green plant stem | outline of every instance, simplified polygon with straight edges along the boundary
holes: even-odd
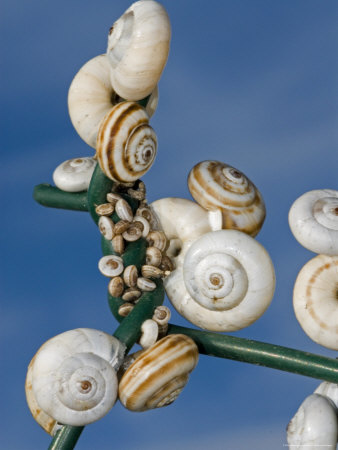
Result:
[[[72,193],[63,191],[55,187],[48,184],[41,184],[34,187],[33,198],[40,204],[44,206],[49,207],[69,210],[84,211],[88,211],[87,191]]]

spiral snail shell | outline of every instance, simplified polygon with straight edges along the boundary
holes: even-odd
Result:
[[[338,350],[338,287],[338,256],[319,255],[306,263],[300,271],[295,283],[293,297],[293,305],[297,319],[305,332],[313,341],[323,346],[334,350]]]
[[[327,189],[322,190],[315,190],[305,193],[294,202],[289,213],[289,225],[294,236],[300,244],[309,250],[319,254],[334,255],[338,255],[338,191]]]
[[[79,192],[87,190],[89,186],[93,172],[96,166],[96,162],[93,158],[89,157],[83,157],[79,158],[74,158],[66,161],[61,164],[54,170],[53,177],[54,182],[57,187],[62,190],[68,192]]]
[[[68,331],[54,337],[43,344],[32,360],[26,382],[26,392],[32,391],[35,402],[31,410],[34,415],[39,410],[57,422],[68,425],[81,426],[94,422],[104,416],[114,405],[117,395],[117,377],[116,372],[123,359],[125,348],[117,339],[101,331],[83,328]]]
[[[198,349],[193,340],[184,335],[179,334],[166,336],[158,341],[148,349],[140,353],[139,355],[126,371],[120,381],[119,386],[119,398],[122,404],[128,409],[134,411],[143,411],[168,405],[176,399],[188,380],[189,374],[194,368],[198,361]]]
[[[68,108],[70,117],[73,125],[80,137],[91,147],[96,148],[97,134],[101,123],[106,114],[122,99],[119,96],[114,90],[111,84],[110,77],[111,68],[108,59],[106,55],[98,55],[84,64],[74,78],[70,86],[68,94]],[[150,118],[157,108],[158,98],[158,90],[155,85],[153,90],[145,108]]]
[[[299,408],[297,412],[290,422],[287,428],[287,440],[290,447],[300,450],[306,448],[316,449],[325,448],[331,450],[336,449],[338,435],[337,416],[337,410],[332,401],[327,398],[317,394],[312,394],[306,398]]]
[[[152,0],[134,2],[114,24],[109,32],[107,53],[111,68],[111,83],[118,95],[125,99],[134,101],[144,98],[153,91],[160,78],[168,57],[171,32],[169,19],[167,13],[162,5]]]
[[[270,258],[263,246],[246,234],[235,230],[220,230],[207,233],[195,241],[188,249],[183,260],[176,260],[176,268],[164,281],[165,290],[170,300],[179,313],[191,322],[200,327],[212,331],[235,331],[250,325],[264,313],[272,300],[275,284],[274,268]]]
[[[99,165],[107,177],[115,181],[122,182],[128,182],[135,181],[149,170],[155,158],[157,149],[157,140],[156,135],[152,127],[148,124],[149,118],[145,110],[141,106],[136,103],[130,102],[123,102],[118,104],[105,116],[100,127],[97,139],[97,154]]]
[[[196,201],[204,208],[211,211],[221,210],[223,218],[222,229],[235,229],[246,233],[252,236],[257,235],[263,224],[265,217],[265,205],[260,193],[253,183],[240,171],[224,163],[216,161],[203,161],[194,166],[188,177],[188,186],[191,194]]]

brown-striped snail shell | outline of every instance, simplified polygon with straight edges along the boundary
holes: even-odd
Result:
[[[111,68],[106,55],[99,55],[90,60],[82,67],[74,78],[69,89],[68,98],[68,107],[71,120],[74,127],[82,139],[91,147],[96,148],[97,135],[101,122],[105,116],[121,99],[112,87],[110,77]],[[154,85],[154,90],[146,105],[146,110],[150,118],[156,109],[158,100],[158,90]]]
[[[79,192],[87,190],[89,186],[93,172],[95,168],[97,163],[93,158],[89,157],[80,157],[68,160],[59,165],[53,172],[53,180],[56,186],[60,189],[67,192]]]
[[[188,380],[189,374],[194,368],[198,361],[198,350],[196,345],[193,340],[186,336],[178,334],[164,337],[155,344],[140,354],[123,375],[119,385],[119,398],[122,404],[128,409],[132,411],[143,411],[168,405],[174,401],[182,390]]]
[[[81,426],[94,422],[104,416],[114,405],[117,395],[117,379],[116,372],[123,359],[125,346],[114,337],[101,331],[89,329],[76,329],[61,334],[47,341],[39,350],[31,362],[26,383],[26,390],[29,406],[33,414],[37,412],[36,406],[55,421],[62,424]],[[33,409],[30,402],[32,394],[34,398]]]
[[[213,331],[235,331],[248,326],[259,318],[265,311],[272,300],[275,284],[275,278],[273,265],[268,254],[262,245],[245,233],[235,230],[220,230],[207,233],[195,241],[184,254],[184,259],[176,257],[176,268],[169,276],[164,279],[164,285],[168,297],[178,312],[191,322],[202,328]]]
[[[117,93],[126,100],[139,100],[150,94],[158,83],[168,57],[171,32],[169,19],[167,13],[162,5],[152,0],[134,2],[113,25],[108,36],[108,43],[107,54],[111,67],[111,83]]]
[[[99,130],[97,140],[97,157],[101,169],[107,177],[115,181],[122,182],[128,182],[135,181],[149,170],[155,159],[157,148],[157,138],[155,132],[149,124],[149,119],[148,115],[144,109],[136,103],[130,102],[123,102],[118,104],[104,117]]]
[[[323,346],[338,351],[338,256],[319,255],[306,263],[300,271],[295,283],[293,297],[293,305],[297,319],[305,332],[313,341]]]
[[[188,186],[191,194],[196,201],[204,208],[215,213],[222,211],[222,228],[239,230],[253,236],[257,235],[263,224],[265,217],[265,205],[260,193],[253,183],[240,171],[224,163],[216,161],[203,161],[194,166],[189,175],[188,180]],[[212,216],[214,220],[218,221],[217,214],[216,217]]]
[[[334,255],[338,255],[338,190],[323,189],[310,191],[299,197],[293,204],[289,213],[289,225],[294,236],[300,244],[309,250],[319,254]]]

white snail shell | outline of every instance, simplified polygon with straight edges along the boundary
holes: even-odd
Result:
[[[69,89],[68,98],[68,107],[71,120],[74,127],[82,139],[90,146],[95,149],[98,130],[103,118],[120,99],[118,95],[111,86],[110,75],[111,68],[108,59],[106,55],[99,55],[88,61],[79,71],[74,78]],[[155,111],[158,101],[158,89],[154,85],[154,89],[147,103],[146,110],[150,118]]]
[[[235,230],[222,230],[207,233],[195,241],[186,252],[183,264],[180,260],[174,271],[164,279],[164,285],[168,297],[178,312],[191,322],[202,328],[213,331],[234,331],[248,326],[259,318],[265,311],[272,300],[275,284],[274,268],[270,258],[263,246],[246,234]]]
[[[338,386],[337,384],[324,381],[318,386],[314,392],[316,394],[318,394],[328,398],[335,404],[336,408],[338,408]]]
[[[312,340],[321,345],[334,350],[338,350],[338,256],[318,255],[305,264],[299,273],[294,286],[293,301],[294,308],[297,319],[305,332]]]
[[[295,201],[292,206],[289,213],[289,225],[294,236],[300,244],[309,250],[319,254],[338,255],[338,191],[327,189],[310,191],[304,194]]]
[[[119,385],[119,398],[122,404],[128,409],[134,411],[143,411],[168,405],[174,401],[182,390],[188,380],[189,374],[194,368],[198,361],[198,350],[196,345],[193,340],[186,336],[178,334],[164,337],[155,344],[140,354],[140,356],[132,363],[124,374]]]
[[[67,192],[79,192],[83,191],[88,190],[92,175],[97,163],[93,158],[89,157],[81,157],[79,158],[74,158],[66,161],[59,165],[55,170],[53,174],[53,179],[56,186],[60,189]]]
[[[97,155],[99,164],[102,170],[108,178],[121,182],[129,182],[137,180],[149,170],[155,159],[157,148],[157,137],[152,127],[148,124],[149,118],[145,110],[141,106],[136,103],[130,102],[123,102],[118,104],[106,115],[101,124],[97,139]]]
[[[153,91],[160,78],[168,57],[171,32],[169,19],[167,13],[162,5],[152,0],[134,2],[114,24],[109,33],[107,53],[111,68],[111,83],[115,90],[123,99],[136,101],[144,98]]]
[[[41,410],[57,422],[68,425],[81,426],[94,422],[104,416],[114,405],[117,395],[117,380],[116,371],[123,359],[125,346],[112,336],[100,331],[82,328],[68,331],[48,340],[39,350],[32,361],[31,385],[37,404]]]
[[[260,193],[253,183],[240,171],[224,163],[216,161],[203,161],[194,166],[188,177],[188,186],[191,194],[196,201],[204,208],[211,211],[221,210],[223,218],[222,229],[235,229],[246,233],[252,236],[257,235],[265,219],[265,205]]]
[[[305,448],[315,449],[326,448],[324,449],[336,450],[338,432],[337,419],[337,410],[331,401],[327,398],[317,394],[312,394],[306,398],[289,424],[287,428],[287,439],[289,446],[293,449],[301,450]]]

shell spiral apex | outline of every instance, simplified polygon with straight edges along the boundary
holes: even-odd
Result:
[[[111,67],[111,83],[117,93],[124,99],[134,101],[142,99],[151,93],[157,85],[167,60],[169,52],[169,47],[171,34],[170,23],[167,13],[162,5],[152,0],[134,2],[114,24],[109,32],[107,54]]]
[[[263,246],[246,234],[235,230],[221,230],[207,233],[195,241],[190,247],[186,253],[183,264],[178,264],[176,268],[164,281],[166,292],[170,300],[178,312],[191,322],[200,327],[212,331],[234,331],[248,326],[259,318],[265,311],[272,300],[275,284],[274,268],[270,258]]]
[[[80,157],[68,160],[59,165],[54,171],[53,175],[53,179],[56,186],[60,189],[67,192],[79,192],[87,190],[89,186],[92,175],[97,163],[93,158],[89,157]]]
[[[293,297],[293,305],[297,319],[305,332],[313,341],[323,346],[338,351],[338,256],[319,255],[306,263],[300,271],[295,283]]]
[[[310,191],[304,194],[295,201],[292,206],[289,213],[289,225],[294,236],[300,244],[309,250],[319,254],[338,255],[338,191],[327,189]]]
[[[103,120],[98,134],[97,143],[97,154],[99,165],[107,177],[115,181],[122,182],[129,182],[137,180],[149,170],[154,161],[157,150],[157,138],[155,132],[149,124],[149,118],[145,110],[139,104],[131,102],[123,102],[118,104],[107,114]]]
[[[30,368],[31,389],[36,403],[41,410],[57,422],[68,425],[81,426],[94,422],[104,416],[112,407],[116,400],[118,386],[116,371],[123,359],[125,346],[112,336],[98,330],[86,329],[75,329],[61,334],[47,341],[39,350],[33,359]]]
[[[235,229],[246,233],[255,237],[261,228],[265,218],[265,205],[260,193],[253,183],[239,170],[224,163],[216,161],[203,161],[194,166],[188,177],[188,186],[191,194],[196,201],[204,208],[211,211],[221,210],[223,217],[223,229]]]

